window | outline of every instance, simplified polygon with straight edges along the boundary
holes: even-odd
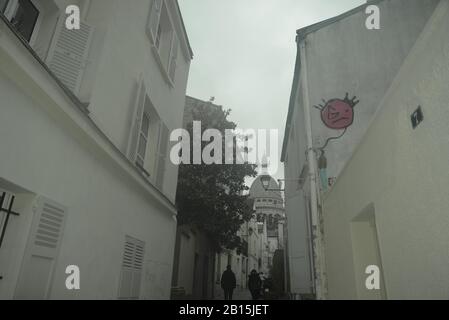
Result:
[[[80,30],[70,30],[65,27],[65,15],[61,15],[57,24],[50,45],[46,59],[46,63],[52,71],[66,87],[72,91],[75,95],[79,94],[84,75],[88,65],[90,63],[89,58],[90,50],[95,30],[93,26],[81,20]]]
[[[158,27],[156,36],[155,45],[158,50],[160,50],[160,46],[162,34],[162,24],[159,24]]]
[[[153,50],[164,75],[170,84],[173,85],[175,79],[178,55],[179,47],[179,41],[175,32],[170,14],[165,2],[162,0],[153,0],[151,4],[150,11],[149,20],[147,28],[147,32],[153,46]]]
[[[140,125],[137,147],[136,164],[139,168],[143,170],[145,174],[154,179],[157,178],[153,175],[157,172],[158,156],[160,138],[160,119],[157,112],[147,94],[144,101],[144,102],[142,119]]]
[[[144,167],[144,162],[146,155],[147,148],[148,142],[149,128],[150,124],[150,120],[149,116],[147,112],[144,112],[143,115],[140,133],[139,134],[139,139],[137,153],[137,157],[136,164],[142,168]]]
[[[5,13],[5,10],[8,3],[8,0],[0,0],[0,12]]]
[[[132,162],[161,190],[163,189],[163,184],[165,173],[165,167],[168,150],[169,133],[168,129],[159,116],[147,92],[143,79],[141,79],[136,100],[135,115],[134,122],[131,129],[130,139],[128,146],[128,154]]]
[[[22,36],[29,42],[30,42],[34,33],[40,15],[40,11],[36,5],[36,2],[31,0],[0,0],[0,9],[11,23]]]
[[[120,277],[119,291],[118,298],[121,299],[138,299],[140,295],[140,290],[142,271],[144,260],[145,243],[129,236],[126,236],[125,241],[122,262],[122,267]]]

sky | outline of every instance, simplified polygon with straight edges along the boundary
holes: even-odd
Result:
[[[215,97],[214,103],[232,111],[229,119],[235,122],[240,129],[279,129],[278,171],[274,178],[283,178],[283,167],[280,161],[280,157],[296,57],[295,30],[343,13],[366,2],[365,0],[178,0],[194,54],[188,82],[187,95],[207,101],[211,96]]]

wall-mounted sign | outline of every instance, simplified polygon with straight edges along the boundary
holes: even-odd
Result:
[[[416,111],[411,115],[411,120],[413,129],[416,129],[420,123],[424,120],[424,117],[423,112],[421,107],[420,105]]]

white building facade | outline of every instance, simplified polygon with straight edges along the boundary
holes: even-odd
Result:
[[[284,201],[282,197],[279,184],[271,177],[266,191],[261,181],[263,174],[255,179],[250,188],[250,197],[254,202],[256,218],[258,223],[258,232],[260,236],[261,260],[261,264],[257,270],[263,273],[267,278],[270,274],[273,266],[273,258],[276,251],[284,249],[285,245],[284,230],[285,218],[284,205]]]
[[[170,130],[182,127],[186,86],[192,53],[177,2],[173,0],[99,0],[69,1],[59,0],[37,1],[1,0],[0,5],[0,147],[0,197],[4,194],[0,219],[0,226],[4,233],[0,249],[0,299],[169,299],[170,293],[177,213],[174,205],[177,180],[177,168],[168,160]],[[78,5],[81,13],[81,30],[70,30],[65,27],[67,5]],[[79,268],[80,290],[67,290],[65,269],[72,264]],[[14,197],[12,210],[19,215],[5,213]]]
[[[331,281],[348,280],[336,274],[349,272],[350,259],[343,260],[338,250],[330,251],[342,229],[334,225],[326,227],[325,218],[327,214],[326,195],[339,178],[358,146],[364,143],[364,138],[397,74],[438,5],[439,0],[396,0],[386,1],[378,0],[354,9],[342,15],[302,29],[297,32],[298,52],[281,161],[285,162],[285,177],[289,179],[286,184],[286,214],[288,219],[290,284],[292,292],[300,295],[314,293],[319,298],[344,296],[343,291],[333,291]],[[379,30],[371,30],[366,27],[367,15],[365,11],[367,5],[375,5],[379,8],[381,25]],[[367,190],[372,181],[368,180],[352,189],[351,199],[356,199]],[[339,217],[343,214],[340,201],[335,201],[330,212],[334,212],[331,218],[340,223]],[[373,173],[370,168],[373,164],[367,161],[366,170]],[[336,236],[329,239],[328,231]],[[379,154],[373,145],[373,153]],[[387,143],[388,137],[382,142]]]
[[[328,274],[328,296],[332,299],[447,299],[449,295],[449,277],[448,262],[449,238],[448,201],[449,165],[446,154],[449,149],[448,109],[449,57],[449,1],[441,0],[436,6],[385,95],[379,104],[379,109],[363,139],[346,165],[333,187],[323,199],[326,266]],[[378,266],[379,285],[378,290],[368,290],[365,283],[368,276],[366,270],[368,266]],[[418,18],[422,12],[416,12]]]

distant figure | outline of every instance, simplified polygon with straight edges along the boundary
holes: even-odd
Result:
[[[231,269],[231,265],[227,265],[227,270],[223,272],[221,279],[221,286],[224,291],[225,300],[232,300],[232,298],[233,292],[236,287],[236,279],[235,275]]]
[[[253,269],[250,274],[248,282],[248,287],[251,293],[253,301],[254,300],[258,300],[260,296],[260,291],[262,286],[262,282],[259,275],[255,269]]]

